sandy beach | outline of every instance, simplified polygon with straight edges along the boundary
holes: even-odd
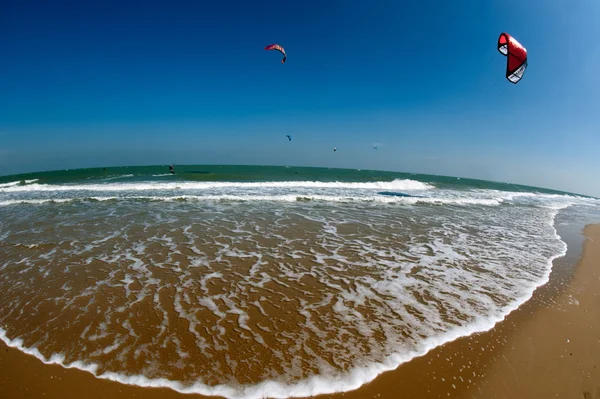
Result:
[[[551,398],[600,398],[600,225],[589,225],[584,230],[585,239],[582,257],[576,264],[573,274],[559,268],[568,266],[556,260],[549,282],[536,290],[532,298],[489,331],[462,338],[431,351],[427,355],[400,366],[396,371],[384,374],[371,383],[343,396],[353,398],[379,397],[384,398]]]
[[[584,229],[585,239],[582,258],[573,267],[565,267],[565,259],[556,261],[549,282],[536,290],[532,299],[510,314],[492,330],[453,341],[380,376],[374,381],[354,391],[335,395],[324,395],[319,397],[368,398],[458,398],[600,398],[600,225],[589,225]],[[168,389],[142,388],[99,379],[84,371],[43,364],[40,360],[9,347],[2,343],[0,347],[0,398],[55,398],[76,397],[99,398],[180,398],[201,396],[180,394]]]

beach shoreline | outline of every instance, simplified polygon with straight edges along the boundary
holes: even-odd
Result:
[[[404,398],[416,397],[425,398],[452,397],[476,398],[511,397],[576,397],[593,398],[600,397],[600,362],[595,363],[600,356],[600,303],[600,225],[590,225],[585,228],[586,238],[582,257],[573,264],[573,259],[580,251],[575,244],[569,243],[569,251],[565,257],[555,260],[549,282],[535,290],[533,297],[490,330],[461,338],[436,348],[426,354],[402,365],[396,370],[384,373],[371,382],[354,391],[331,395],[321,395],[320,398]],[[46,365],[36,358],[0,342],[0,398],[56,398],[85,396],[89,398],[115,397],[177,398],[202,396],[181,394],[166,388],[142,388],[97,378],[87,372],[75,369],[66,369],[58,365]]]
[[[536,289],[532,297],[490,330],[464,337],[435,348],[423,356],[401,365],[398,369],[381,375],[371,383],[346,394],[322,396],[329,398],[414,398],[546,398],[550,397],[600,399],[600,317],[591,315],[600,315],[600,225],[585,225],[583,247],[577,237],[570,236],[568,254],[555,260],[549,282]],[[575,333],[572,326],[575,322],[588,323],[593,327],[580,334]],[[558,362],[567,357],[572,360],[567,365]]]

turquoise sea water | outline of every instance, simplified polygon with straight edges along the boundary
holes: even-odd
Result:
[[[139,166],[77,169],[30,173],[8,176],[0,176],[0,185],[17,181],[22,182],[29,180],[38,179],[37,183],[44,184],[61,184],[83,182],[104,182],[114,180],[120,180],[129,182],[142,181],[164,181],[183,182],[187,181],[206,182],[212,181],[220,182],[312,181],[331,182],[371,182],[392,181],[396,179],[410,179],[433,184],[439,188],[469,188],[523,192],[535,192],[551,194],[569,194],[564,192],[534,187],[481,180],[441,176],[370,170],[301,167],[261,166],[227,165],[175,165],[175,175],[170,175],[168,165],[156,165],[154,166]]]

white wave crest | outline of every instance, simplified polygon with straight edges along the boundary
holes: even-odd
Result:
[[[22,182],[20,181],[14,181],[12,182],[0,184],[0,189],[16,186],[20,184]]]
[[[0,188],[0,192],[64,191],[115,191],[120,192],[125,191],[180,190],[203,190],[225,188],[312,188],[317,189],[321,188],[395,190],[426,190],[434,188],[432,185],[418,181],[405,179],[403,180],[397,179],[390,182],[383,181],[362,183],[358,182],[335,182],[301,181],[257,182],[147,182],[125,183],[92,184],[62,185],[33,184],[26,186],[9,186]]]
[[[116,180],[126,178],[132,177],[135,175],[131,174],[126,174],[128,175],[123,175],[108,177],[102,180],[108,181],[112,180]]]
[[[368,196],[346,196],[305,194],[299,195],[293,194],[285,195],[199,195],[161,196],[135,196],[119,197],[115,196],[75,198],[45,199],[20,199],[0,201],[0,206],[8,206],[20,204],[47,204],[86,201],[108,201],[112,200],[129,201],[141,200],[160,201],[213,201],[240,202],[244,201],[263,202],[292,202],[315,201],[341,203],[369,203],[419,205],[418,204],[467,206],[471,205],[494,206],[500,205],[502,201],[492,199],[458,198],[443,198]]]
[[[23,184],[29,184],[34,183],[38,181],[38,179],[32,179],[28,180],[22,180],[5,183],[0,184],[0,190],[6,188],[18,186]]]

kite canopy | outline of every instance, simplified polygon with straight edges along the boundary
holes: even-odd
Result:
[[[282,63],[285,63],[286,59],[286,55],[285,51],[283,47],[277,44],[270,44],[265,47],[265,50],[276,50],[282,53],[283,55]]]
[[[527,50],[515,39],[507,33],[501,33],[498,40],[498,51],[507,57],[507,61],[506,78],[511,82],[515,84],[521,80],[528,64],[527,61]]]

